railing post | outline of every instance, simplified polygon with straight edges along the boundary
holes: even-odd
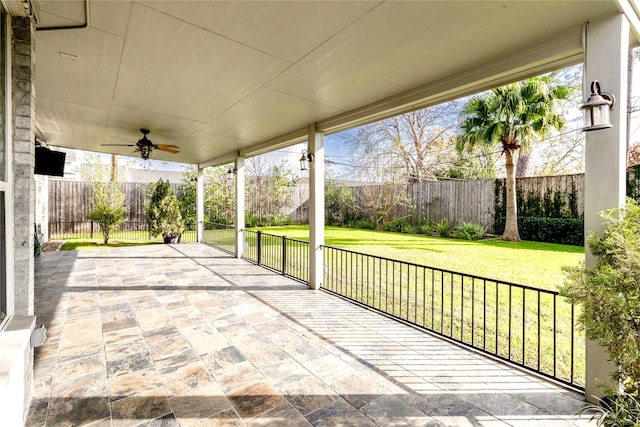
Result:
[[[286,244],[287,238],[284,236],[283,235],[282,242],[282,274],[285,275],[286,273]]]
[[[261,246],[262,238],[262,233],[261,231],[257,231],[257,264],[260,265],[261,265],[261,254],[262,250]]]

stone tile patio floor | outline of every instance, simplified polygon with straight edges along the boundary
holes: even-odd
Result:
[[[36,261],[36,315],[48,328],[48,340],[35,354],[35,391],[26,426],[384,426],[533,426],[589,425],[588,420],[574,415],[583,405],[582,396],[508,366],[362,308],[324,292],[312,292],[303,285],[202,244],[182,244],[43,253]]]

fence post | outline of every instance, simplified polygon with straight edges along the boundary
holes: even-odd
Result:
[[[151,223],[147,222],[147,226],[148,232],[149,240],[152,240],[153,238],[151,231],[150,224]]]
[[[94,224],[92,220],[90,223],[90,238],[93,239],[94,235]]]
[[[287,238],[284,236],[283,235],[282,242],[282,274],[285,275],[286,275],[286,246]]]
[[[257,231],[257,264],[260,265],[261,265],[261,254],[262,250],[261,245],[262,237],[262,233],[261,231]]]

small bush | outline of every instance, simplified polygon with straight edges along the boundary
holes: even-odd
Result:
[[[422,224],[421,224],[414,227],[414,233],[419,234],[432,235],[435,230],[435,225],[432,221],[428,221]]]
[[[407,233],[411,231],[411,227],[402,219],[397,219],[395,220],[390,222],[383,225],[383,231],[398,232]]]
[[[455,227],[453,231],[453,237],[457,239],[468,240],[479,240],[483,238],[487,231],[487,228],[479,224],[468,222],[462,222]]]
[[[283,226],[295,224],[294,223],[293,217],[289,215],[283,215],[272,218],[272,225],[277,226]]]
[[[443,219],[436,223],[435,226],[435,230],[441,238],[442,237],[449,237],[453,234],[454,227],[453,225],[449,223],[447,219]]]
[[[352,228],[357,228],[371,230],[375,230],[376,228],[376,224],[370,221],[362,219],[358,219],[360,220],[351,221],[349,226]]]

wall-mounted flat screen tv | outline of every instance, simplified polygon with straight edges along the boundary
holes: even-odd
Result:
[[[64,168],[66,156],[66,153],[52,150],[41,146],[35,148],[35,168],[34,173],[37,174],[64,177]]]

